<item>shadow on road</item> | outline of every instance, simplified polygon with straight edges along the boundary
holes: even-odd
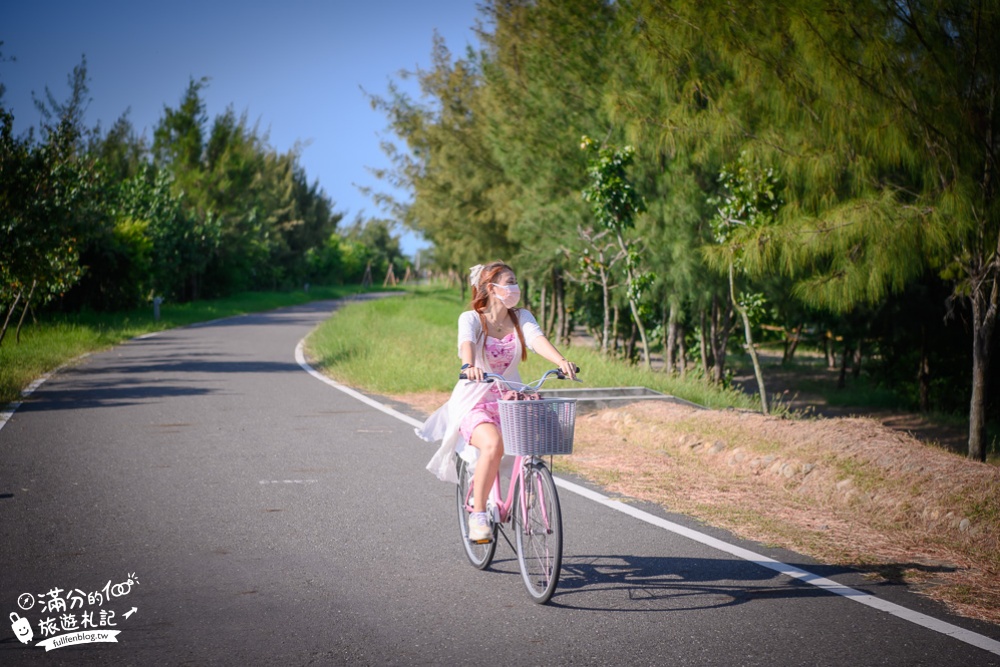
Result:
[[[34,395],[25,401],[19,408],[20,413],[42,412],[57,410],[129,406],[150,400],[188,396],[205,395],[215,390],[207,388],[166,384],[151,384],[147,382],[131,382],[116,381],[104,383],[89,384],[85,389],[76,388],[49,390]]]
[[[76,369],[72,372],[63,373],[68,377],[73,375],[84,376],[90,374],[98,375],[139,373],[152,375],[174,373],[193,373],[216,374],[241,373],[302,373],[301,369],[297,364],[290,362],[277,362],[253,360],[239,361],[230,361],[220,360],[218,354],[186,354],[182,357],[152,359],[139,364],[125,364],[110,366],[102,366],[91,371],[85,368]],[[197,356],[209,357],[204,360],[193,358]]]
[[[645,612],[720,608],[764,599],[787,598],[807,598],[835,595],[816,587],[796,580],[790,580],[773,571],[741,560],[693,558],[582,555],[564,559],[559,585],[551,602],[552,606],[595,611],[609,610]],[[855,571],[847,568],[809,564],[797,566],[819,576],[828,577]],[[948,568],[914,564],[897,564],[900,570],[918,568],[927,571],[944,571]],[[595,606],[589,603],[597,592],[606,600],[608,592],[615,593],[608,606]],[[897,582],[885,581],[874,586],[901,585]],[[862,592],[870,591],[851,586]]]

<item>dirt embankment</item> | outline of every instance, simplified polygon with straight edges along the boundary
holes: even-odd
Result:
[[[827,563],[860,569],[876,579],[903,583],[950,606],[956,613],[1000,624],[1000,467],[972,462],[867,418],[792,420],[745,412],[701,410],[667,403],[645,403],[579,416],[574,455],[559,458],[557,466],[591,479],[613,492],[651,501],[730,530],[743,537],[792,549]],[[436,393],[395,397],[427,414],[444,402],[447,394]]]

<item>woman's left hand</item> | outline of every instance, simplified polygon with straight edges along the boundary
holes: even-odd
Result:
[[[576,379],[576,365],[564,358],[559,362],[559,367],[562,372],[567,378],[571,379]]]

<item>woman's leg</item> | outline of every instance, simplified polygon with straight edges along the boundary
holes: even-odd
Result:
[[[488,497],[494,481],[497,476],[503,452],[503,444],[502,437],[497,427],[491,423],[482,423],[474,429],[470,443],[480,451],[473,477],[473,509],[477,512],[485,511]]]

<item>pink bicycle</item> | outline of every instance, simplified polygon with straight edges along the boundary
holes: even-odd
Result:
[[[515,543],[511,545],[516,552],[523,581],[532,600],[543,605],[552,597],[559,580],[562,556],[562,521],[558,495],[551,474],[542,457],[572,453],[576,408],[575,399],[537,398],[537,390],[551,376],[566,379],[562,371],[550,370],[532,384],[515,383],[493,373],[485,373],[485,381],[499,381],[509,389],[531,396],[534,400],[500,400],[499,407],[505,454],[515,456],[506,496],[502,496],[500,473],[494,481],[486,512],[492,524],[492,538],[481,542],[471,541],[468,536],[468,516],[472,509],[472,468],[461,456],[457,463],[459,482],[456,495],[459,527],[466,556],[476,569],[486,569],[493,561],[499,533],[511,544],[503,527],[508,526],[514,533]]]

